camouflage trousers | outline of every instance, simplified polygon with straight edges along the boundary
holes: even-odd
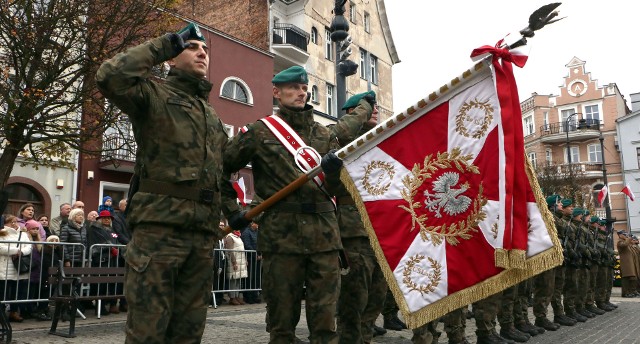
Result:
[[[514,303],[514,308],[513,312],[514,316],[514,323],[517,324],[524,322],[528,322],[528,311],[529,299],[531,295],[533,287],[533,278],[520,282],[517,286],[518,288],[516,297]]]
[[[584,310],[587,298],[590,281],[590,271],[586,268],[578,268],[576,272],[577,277],[576,279],[577,289],[576,298],[576,302],[575,306],[578,311]]]
[[[555,316],[559,316],[565,314],[563,303],[563,293],[565,282],[565,276],[566,268],[564,265],[554,268],[555,272],[554,279],[554,288],[551,301],[552,308]]]
[[[577,277],[577,273],[578,269],[574,267],[567,267],[565,271],[565,282],[563,290],[563,296],[564,312],[567,314],[571,314],[575,313],[576,309],[577,297],[578,292]]]
[[[461,342],[465,339],[466,319],[466,313],[467,307],[464,307],[450,312],[441,318],[444,324],[444,329],[447,334],[449,342]],[[436,330],[438,322],[438,320],[435,320],[413,330],[412,329],[413,335],[411,339],[413,344],[426,344],[437,343],[441,333]]]
[[[517,291],[518,285],[515,285],[504,290],[501,297],[500,301],[500,307],[498,308],[497,317],[500,324],[501,328],[509,328],[513,326],[514,320],[513,311],[514,313],[514,305],[517,295]]]
[[[589,274],[589,284],[587,292],[587,296],[585,302],[585,304],[593,305],[595,303],[595,299],[596,281],[598,277],[599,272],[602,271],[599,266],[594,263],[588,272]]]
[[[596,279],[595,294],[595,298],[596,304],[600,305],[609,301],[610,291],[612,287],[613,277],[613,268],[606,266],[599,266],[599,273]]]
[[[338,338],[336,332],[335,320],[336,308],[340,284],[340,277],[338,257],[338,251],[330,251],[305,255],[297,254],[283,254],[268,252],[263,253],[263,271],[262,278],[263,295],[267,305],[268,327],[270,334],[270,343],[293,343],[295,339],[295,328],[299,317],[304,287],[306,287],[305,300],[306,316],[310,334],[310,343],[338,343]]]
[[[385,298],[382,311],[382,315],[386,318],[394,316],[397,316],[399,309],[391,291],[388,287],[387,290]]]
[[[556,277],[556,271],[563,267],[558,267],[543,272],[533,277],[533,313],[536,318],[546,318],[547,314],[547,310],[554,294]]]
[[[500,292],[477,302],[473,303],[473,311],[477,329],[476,333],[478,337],[486,336],[495,331],[495,321],[501,301],[502,293]]]
[[[342,239],[343,246],[349,260],[350,270],[348,274],[341,277],[340,295],[338,301],[338,307],[337,329],[341,343],[349,344],[364,343],[370,343],[373,336],[373,326],[383,307],[382,301],[388,288],[381,269],[376,260],[373,250],[367,237]]]
[[[134,227],[132,239],[128,245],[126,254],[127,268],[125,278],[125,293],[129,308],[127,316],[126,331],[126,343],[199,343],[204,331],[207,309],[211,296],[213,273],[213,261],[214,235],[210,233],[192,231],[191,228],[178,228],[148,224],[141,224]]]

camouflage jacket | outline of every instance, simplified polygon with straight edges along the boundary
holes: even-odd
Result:
[[[615,253],[611,247],[608,247],[609,243],[609,237],[605,231],[598,229],[596,233],[596,246],[600,253],[600,266],[608,266],[606,267],[612,266],[615,262],[616,258],[615,257]]]
[[[212,85],[204,79],[198,78],[176,69],[171,70],[165,83],[159,82],[150,76],[151,67],[174,57],[169,38],[159,37],[132,48],[103,63],[97,73],[97,83],[102,94],[130,117],[137,145],[135,173],[141,178],[174,185],[180,188],[188,187],[199,190],[204,189],[212,191],[212,202],[208,203],[163,194],[161,189],[156,193],[138,191],[129,202],[130,211],[127,219],[130,224],[153,222],[195,230],[219,232],[220,198],[219,186],[222,169],[222,152],[228,140],[223,124],[214,110],[207,102]]]
[[[335,211],[308,213],[297,213],[284,210],[278,206],[301,204],[318,204],[330,202],[328,196],[320,190],[316,184],[310,181],[291,193],[271,208],[266,210],[260,219],[260,235],[258,239],[258,251],[294,254],[305,254],[330,251],[342,248]],[[264,201],[304,174],[296,165],[292,156],[263,122],[258,121],[247,126],[247,131],[239,133],[229,144],[224,153],[224,174],[229,175],[251,163],[256,195]],[[298,134],[305,143],[324,155],[330,150],[339,148],[338,142],[334,138],[340,135],[352,135],[360,130],[363,123],[367,121],[371,114],[372,108],[365,100],[358,105],[367,108],[357,116],[343,116],[331,130],[313,120],[313,108],[308,105],[303,111],[295,111],[281,107],[277,114],[281,118]],[[240,210],[236,200],[237,194],[230,183],[222,183],[223,211],[226,216]],[[330,193],[335,193],[335,186],[327,181],[326,185]]]
[[[568,252],[568,254],[571,260],[572,265],[577,265],[580,258],[579,252],[577,249],[577,240],[578,238],[577,233],[577,229],[571,220],[572,219],[568,216],[563,217],[566,246],[565,248]]]
[[[579,254],[581,255],[583,265],[586,266],[590,265],[591,261],[591,252],[589,246],[589,238],[588,240],[589,231],[586,225],[583,221],[576,221],[572,221],[572,222],[576,228],[576,232],[577,234],[576,238],[578,242],[577,245]]]

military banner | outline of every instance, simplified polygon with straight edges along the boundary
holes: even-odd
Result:
[[[337,153],[345,162],[341,178],[356,201],[381,267],[408,326],[415,328],[448,312],[484,298],[561,263],[562,254],[553,223],[531,167],[526,165],[520,107],[510,62],[524,63],[505,49],[485,47],[474,51],[474,55],[488,56],[457,78],[404,112],[391,117]]]

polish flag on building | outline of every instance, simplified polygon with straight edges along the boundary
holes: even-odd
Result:
[[[233,182],[232,186],[235,190],[237,194],[237,198],[240,203],[244,206],[246,206],[249,202],[246,197],[246,189],[243,177],[240,177],[237,181]]]
[[[598,194],[598,200],[599,204],[603,205],[606,198],[608,194],[608,187],[605,185],[604,185]]]
[[[630,185],[625,185],[625,186],[621,191],[629,197],[632,202],[633,200],[634,202],[635,198],[634,194],[629,186]]]
[[[562,253],[551,215],[546,207],[532,168],[526,164],[520,107],[510,62],[516,60],[507,50],[484,46],[480,52],[491,55],[457,78],[404,112],[392,117],[338,152],[344,163],[342,179],[354,198],[368,232],[379,263],[407,324],[413,329],[456,309],[482,299],[561,263]],[[502,63],[491,58],[497,54],[503,59]]]

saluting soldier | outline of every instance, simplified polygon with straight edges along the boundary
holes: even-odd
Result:
[[[132,238],[127,247],[126,262],[125,294],[128,302],[128,314],[126,328],[126,343],[155,343],[200,342],[204,330],[207,308],[211,295],[213,272],[212,254],[215,242],[219,237],[220,196],[218,185],[221,177],[222,153],[228,139],[223,124],[207,100],[212,86],[206,79],[209,61],[208,48],[205,38],[195,24],[190,24],[177,33],[169,33],[130,49],[103,63],[97,73],[97,84],[103,95],[130,117],[137,145],[135,173],[130,190],[136,193],[129,197],[127,222],[132,226]],[[151,67],[167,61],[171,68],[165,82],[160,82],[151,77]]]
[[[305,286],[305,304],[311,343],[337,343],[335,317],[340,281],[339,251],[342,247],[334,205],[331,200],[337,186],[322,182],[322,174],[312,181],[305,184],[265,211],[260,220],[261,235],[258,239],[258,249],[263,255],[263,293],[267,303],[267,312],[269,321],[270,343],[292,343],[295,338],[295,327]],[[308,76],[303,67],[295,66],[279,72],[273,79],[273,96],[278,102],[278,112],[247,126],[230,142],[224,153],[224,174],[231,175],[251,162],[256,195],[266,200],[303,174],[298,164],[307,169],[318,165],[323,154],[322,167],[327,175],[338,173],[343,163],[330,150],[340,148],[334,137],[347,137],[355,135],[370,118],[374,101],[365,97],[358,102],[354,115],[343,116],[333,128],[327,128],[313,119],[313,107],[307,103]],[[223,199],[223,210],[232,228],[241,229],[249,223],[236,201],[237,195],[230,182],[222,184]]]
[[[370,343],[372,339],[375,321],[381,312],[385,295],[387,290],[387,285],[380,267],[376,260],[368,235],[353,199],[344,186],[340,186],[336,193],[337,215],[341,239],[346,256],[349,262],[349,273],[342,276],[338,303],[337,326],[340,342],[345,344],[364,343]],[[365,107],[357,106],[365,96],[375,100],[376,94],[372,91],[355,94],[347,100],[342,108],[349,116],[358,115],[357,112],[368,111]],[[377,124],[378,116],[377,106],[374,102],[372,115],[356,136],[362,135]],[[341,147],[349,143],[356,137],[337,137]],[[340,185],[340,180],[334,182]]]

